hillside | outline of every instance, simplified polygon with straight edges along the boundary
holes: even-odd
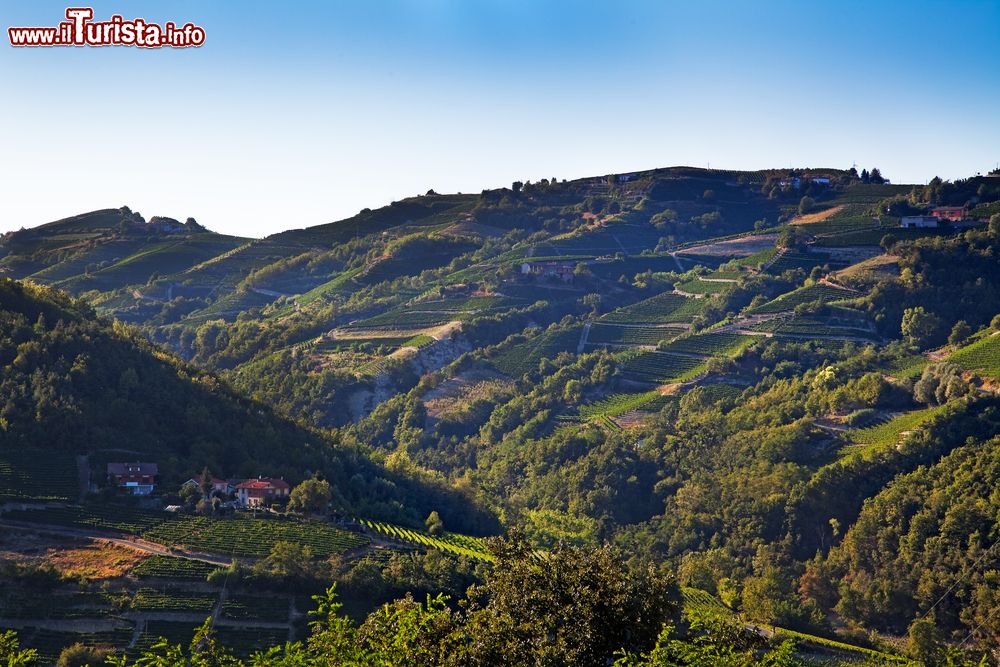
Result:
[[[221,475],[248,477],[260,475],[282,476],[294,483],[308,476],[307,471],[322,471],[335,489],[335,501],[342,511],[413,521],[435,508],[447,514],[453,505],[453,525],[485,520],[468,501],[441,484],[388,471],[359,449],[335,446],[328,436],[290,421],[265,406],[242,397],[220,379],[153,348],[135,329],[96,318],[89,306],[52,289],[2,278],[0,284],[0,361],[0,395],[6,397],[0,415],[0,461],[23,460],[24,453],[51,458],[54,467],[65,456],[86,455],[97,461],[144,458],[158,462],[162,484],[172,489],[207,466]],[[31,491],[41,497],[51,496],[58,479],[40,467],[22,484],[40,487]]]
[[[997,386],[1000,301],[1000,218],[986,216],[1000,197],[1000,180],[985,177],[915,186],[866,181],[850,170],[809,169],[738,172],[677,167],[571,181],[545,180],[463,196],[429,193],[332,223],[253,240],[219,236],[194,225],[150,230],[125,209],[88,214],[3,237],[0,265],[12,279],[4,282],[5,334],[1,445],[84,453],[110,447],[155,454],[176,483],[208,466],[230,475],[282,474],[298,482],[320,469],[370,538],[414,545],[429,558],[448,551],[448,565],[394,566],[382,592],[418,579],[418,590],[459,592],[491,562],[482,545],[462,535],[431,541],[432,509],[450,530],[480,535],[507,530],[543,553],[571,544],[584,551],[615,544],[634,573],[668,566],[682,587],[723,603],[742,623],[768,625],[821,644],[896,654],[924,641],[969,651],[996,650],[1000,605],[991,587],[1000,563],[1000,524],[989,489],[1000,420]],[[901,220],[943,204],[966,205],[966,220],[905,229]],[[351,559],[338,581],[371,583],[383,566]],[[173,529],[135,524],[128,533],[176,545]],[[192,528],[191,543],[215,540]],[[428,584],[435,566],[445,586]]]

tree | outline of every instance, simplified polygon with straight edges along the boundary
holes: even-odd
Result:
[[[957,365],[946,363],[928,365],[923,371],[920,378],[914,385],[913,394],[914,400],[928,405],[945,403],[968,393],[969,385],[962,377],[962,370]]]
[[[462,635],[477,639],[464,647],[465,655],[456,655],[453,664],[484,665],[534,665],[598,667],[610,664],[618,651],[642,652],[652,649],[665,623],[677,620],[680,609],[679,594],[673,577],[653,569],[632,573],[618,554],[609,547],[594,549],[559,546],[547,553],[544,561],[534,557],[532,548],[517,534],[511,540],[494,542],[492,546],[495,563],[484,585],[469,588],[468,619]]]
[[[37,651],[34,649],[21,649],[15,632],[11,630],[0,632],[0,664],[6,665],[6,667],[31,667],[35,665],[37,660]]]
[[[326,481],[313,478],[304,481],[293,489],[290,495],[288,507],[291,510],[314,514],[322,514],[328,510],[332,495],[330,484]]]
[[[948,338],[948,343],[952,345],[957,345],[965,341],[972,333],[972,328],[963,320],[959,320],[953,327]]]
[[[89,646],[87,646],[78,642],[64,648],[61,652],[56,663],[56,667],[97,667],[106,664],[107,657],[112,653],[109,649]]]
[[[205,499],[210,498],[213,487],[213,478],[209,468],[205,466],[201,474],[199,481],[199,485],[203,498]]]
[[[907,650],[911,657],[927,665],[935,664],[940,648],[939,643],[940,639],[938,631],[933,621],[926,618],[913,621],[908,630]]]
[[[520,181],[514,181],[512,184],[512,189],[514,193],[519,193],[522,189],[524,184]]]
[[[939,333],[943,323],[941,319],[932,313],[927,312],[923,306],[904,309],[901,325],[901,332],[913,344],[921,347],[931,342]]]
[[[993,317],[990,323],[990,328],[994,331],[1000,331],[1000,314]]]
[[[994,238],[1000,238],[1000,212],[991,216],[988,225],[988,231],[990,235]]]
[[[879,169],[877,167],[872,169],[869,177],[872,184],[882,184],[886,181],[882,176]]]
[[[863,169],[860,176],[862,183],[869,183],[870,181],[870,177],[869,173],[867,169]]]
[[[568,381],[564,387],[563,398],[565,402],[573,404],[579,401],[582,397],[582,383],[578,380],[574,379]]]
[[[811,197],[807,196],[803,196],[800,200],[798,210],[800,215],[804,215],[811,211],[815,206],[815,201]]]
[[[278,584],[308,587],[324,579],[329,573],[325,567],[325,562],[315,560],[312,549],[309,545],[280,541],[275,543],[267,557],[257,562],[253,567],[253,575]]]
[[[444,524],[439,514],[436,510],[432,510],[425,521],[425,525],[429,533],[436,536],[444,532]]]

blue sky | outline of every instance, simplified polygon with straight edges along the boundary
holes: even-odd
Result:
[[[740,169],[792,166],[878,167],[895,182],[925,182],[935,175],[953,179],[992,169],[1000,158],[1000,1],[819,2],[730,0],[600,2],[467,0],[245,2],[94,0],[95,16],[198,23],[207,31],[207,43],[199,49],[74,48],[22,49],[1,45],[0,231],[31,226],[86,210],[126,204],[146,215],[192,216],[213,229],[252,237],[327,222],[425,190],[475,192],[519,179],[567,178],[680,164]],[[46,0],[0,1],[0,24],[48,26],[62,19],[66,4]]]

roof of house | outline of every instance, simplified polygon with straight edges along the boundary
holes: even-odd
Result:
[[[932,209],[934,211],[964,211],[966,207],[962,206],[939,206]]]
[[[142,462],[136,462],[132,463],[107,463],[107,473],[110,475],[122,476],[123,475],[136,475],[153,476],[158,475],[158,467],[156,463]]]

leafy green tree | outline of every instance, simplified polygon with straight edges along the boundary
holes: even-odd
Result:
[[[33,649],[21,649],[18,641],[16,632],[12,630],[0,632],[0,663],[8,667],[34,667],[37,663],[37,652]]]
[[[313,514],[322,514],[328,511],[332,496],[330,484],[325,480],[313,478],[304,481],[295,487],[290,493],[288,506],[290,510]]]
[[[515,536],[513,540],[494,544],[495,564],[485,584],[470,588],[468,619],[463,632],[476,640],[454,655],[454,662],[475,667],[498,664],[603,667],[621,650],[640,652],[652,649],[664,623],[677,619],[680,608],[678,592],[672,576],[651,569],[637,575],[630,572],[624,562],[611,548],[593,549],[558,547],[541,559],[535,559],[529,546]]]
[[[907,650],[911,657],[926,665],[936,664],[940,649],[940,635],[936,626],[932,620],[927,618],[923,618],[914,621],[909,627],[907,635]]]
[[[816,204],[812,198],[808,196],[803,196],[800,200],[798,208],[799,215],[804,215],[808,213],[814,209]]]
[[[904,309],[901,325],[901,332],[912,344],[922,347],[932,341],[940,332],[943,323],[941,319],[921,306]]]
[[[948,343],[952,345],[957,345],[962,343],[967,340],[972,333],[972,328],[963,320],[959,320],[953,327],[948,338]]]
[[[444,524],[438,512],[434,509],[428,516],[425,521],[425,525],[428,531],[432,535],[440,535],[444,530]]]
[[[75,643],[62,650],[56,662],[56,667],[98,667],[106,664],[107,659],[113,652],[109,649],[89,646],[79,643]]]

